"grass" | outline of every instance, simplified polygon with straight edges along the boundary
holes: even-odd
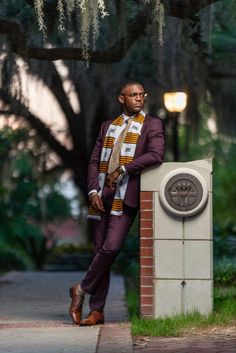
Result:
[[[190,312],[192,313],[178,315],[161,319],[146,319],[138,317],[138,299],[139,293],[134,287],[128,289],[127,296],[127,301],[130,318],[132,333],[135,336],[179,336],[188,330],[203,329],[208,327],[223,326],[236,324],[236,287],[220,288],[215,288],[214,293],[214,312],[208,316],[201,315],[199,312]]]

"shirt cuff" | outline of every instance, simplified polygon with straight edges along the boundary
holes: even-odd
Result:
[[[92,189],[94,190],[89,191],[88,196],[89,196],[94,193],[98,194],[96,193],[98,193],[96,189]]]
[[[120,169],[121,167],[124,172],[124,174],[127,174],[127,171],[124,165],[120,166]]]

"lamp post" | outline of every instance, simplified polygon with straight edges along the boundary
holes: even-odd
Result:
[[[168,92],[164,93],[164,103],[165,107],[169,114],[173,119],[172,124],[173,145],[172,149],[173,151],[174,161],[178,161],[179,159],[179,153],[178,132],[178,124],[179,114],[186,108],[187,104],[187,94],[183,92],[178,91],[174,92]]]

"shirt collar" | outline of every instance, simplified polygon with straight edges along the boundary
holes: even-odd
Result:
[[[128,118],[133,117],[137,114],[131,115],[133,116],[128,116],[123,112],[122,116],[124,119],[125,122]],[[144,116],[145,118],[145,112],[142,110],[138,113]]]

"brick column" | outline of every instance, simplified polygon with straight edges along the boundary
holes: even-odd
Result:
[[[153,245],[154,241],[153,236],[154,236],[153,223],[153,192],[141,191],[140,198],[140,313],[142,317],[154,317],[154,258]]]

